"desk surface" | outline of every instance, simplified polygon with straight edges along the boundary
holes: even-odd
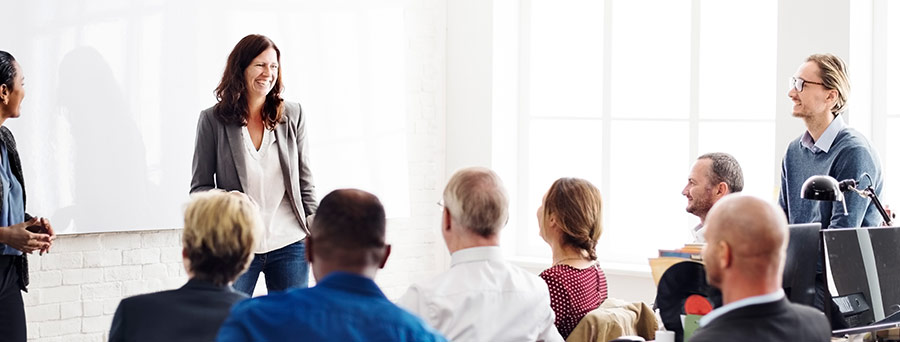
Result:
[[[893,328],[874,332],[869,332],[851,335],[847,337],[835,337],[830,340],[833,342],[860,342],[875,341],[876,335],[879,339],[879,341],[900,341],[900,328]]]

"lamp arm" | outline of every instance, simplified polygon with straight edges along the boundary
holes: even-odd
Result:
[[[886,225],[891,227],[893,224],[892,220],[884,208],[882,204],[875,193],[875,190],[871,187],[873,186],[869,186],[862,191],[862,192],[866,194],[869,198],[871,198],[876,207],[882,216]]]

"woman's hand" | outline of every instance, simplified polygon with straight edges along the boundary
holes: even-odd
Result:
[[[39,225],[43,227],[43,234],[49,235],[49,243],[46,248],[41,248],[40,254],[48,253],[52,244],[52,242],[56,236],[51,224],[50,223],[49,219],[43,217],[39,219]]]
[[[44,252],[49,250],[52,240],[55,235],[52,231],[52,227],[49,226],[49,220],[34,218],[30,220],[8,227],[0,228],[0,242],[20,251],[29,254],[37,250]],[[30,226],[43,226],[50,234],[38,233],[33,233],[25,229]]]

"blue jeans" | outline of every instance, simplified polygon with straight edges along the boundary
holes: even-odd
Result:
[[[270,252],[261,254],[256,254],[247,271],[236,280],[233,287],[251,297],[261,271],[265,274],[266,287],[269,292],[282,291],[291,288],[304,288],[308,287],[309,264],[305,255],[305,244],[303,240]]]

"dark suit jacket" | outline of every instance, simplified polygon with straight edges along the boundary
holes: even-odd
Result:
[[[228,191],[234,190],[243,192],[242,185],[247,183],[246,170],[241,132],[242,126],[223,123],[214,113],[214,106],[200,112],[192,166],[191,193],[216,188]],[[309,234],[306,222],[306,217],[315,213],[317,203],[312,176],[309,166],[309,156],[306,129],[306,121],[299,104],[285,101],[283,119],[274,129],[285,186],[294,213],[302,229]]]
[[[109,342],[128,341],[214,341],[219,329],[235,303],[248,297],[242,293],[235,291],[229,286],[218,286],[206,281],[191,279],[180,289],[135,296],[123,299],[120,303],[113,319],[109,338]]]
[[[777,342],[781,341],[788,342],[830,342],[830,325],[823,313],[811,307],[791,303],[784,299],[774,302],[748,306],[728,312],[712,321],[707,326],[699,328],[690,339],[691,342],[711,342],[715,341],[744,342]]]

